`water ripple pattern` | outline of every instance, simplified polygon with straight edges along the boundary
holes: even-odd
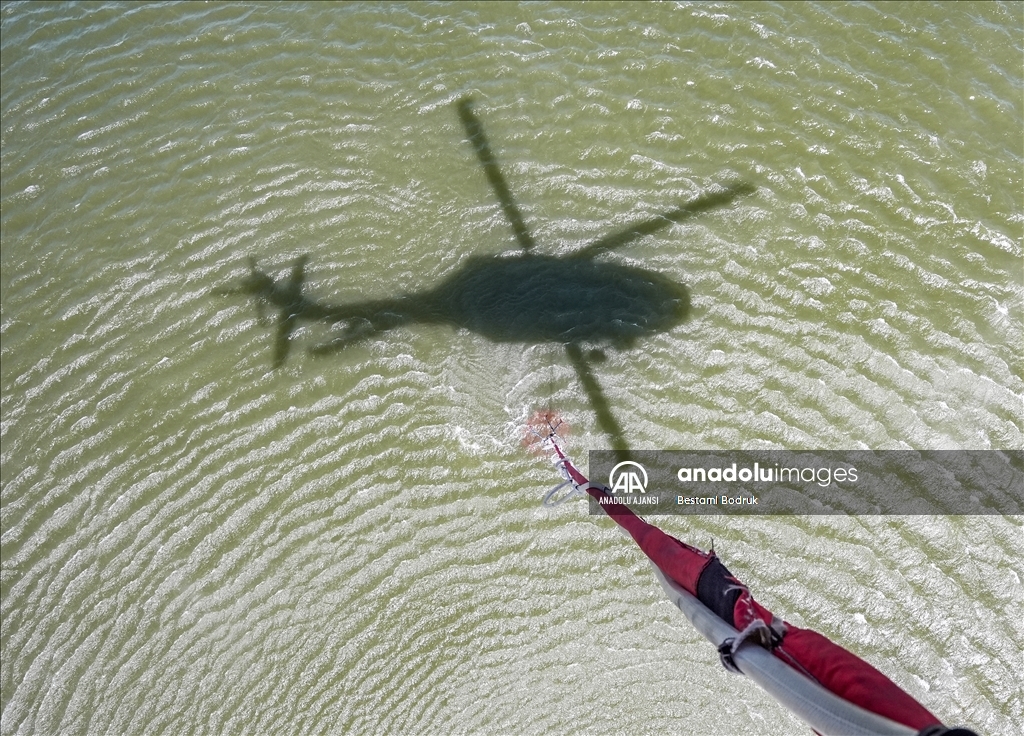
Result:
[[[663,597],[638,552],[579,505],[540,509],[552,470],[519,448],[516,429],[534,408],[551,403],[570,419],[574,455],[607,445],[562,345],[503,343],[439,324],[407,324],[319,358],[305,350],[337,334],[329,324],[299,326],[286,364],[272,370],[274,322],[242,297],[212,294],[245,276],[247,256],[278,277],[307,253],[306,294],[337,304],[432,289],[472,255],[513,251],[517,244],[459,122],[454,103],[469,94],[540,253],[559,256],[737,180],[757,192],[633,242],[601,259],[654,270],[690,289],[689,319],[593,366],[611,408],[635,448],[986,449],[1023,447],[1022,433],[1022,16],[1019,4],[684,4],[55,4],[5,3],[0,10],[2,46],[2,286],[0,734],[489,733],[792,733],[804,730],[785,710],[729,673]],[[945,720],[1004,735],[1023,722],[1023,524],[1019,517],[703,517],[663,519],[669,532],[717,550],[766,605],[863,655]]]

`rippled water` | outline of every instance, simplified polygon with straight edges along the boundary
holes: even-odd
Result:
[[[2,8],[2,644],[0,734],[550,732],[807,733],[794,717],[732,674],[663,597],[639,552],[579,505],[539,508],[553,472],[518,446],[517,428],[533,408],[551,403],[570,420],[574,456],[608,442],[560,345],[500,343],[448,326],[407,324],[318,359],[304,351],[334,334],[323,324],[298,328],[287,364],[272,371],[273,330],[243,298],[211,295],[245,275],[247,255],[277,276],[307,252],[306,294],[338,304],[433,288],[471,256],[512,250],[517,243],[467,141],[453,103],[469,93],[540,252],[558,256],[739,179],[757,192],[630,244],[603,260],[654,270],[690,289],[689,319],[592,367],[631,445],[640,448],[1022,448],[1022,61],[1024,16],[1021,4],[628,4],[64,5],[7,3]],[[766,605],[862,654],[946,721],[1007,735],[1024,721],[1021,517],[731,517],[661,518],[671,533],[716,549]]]

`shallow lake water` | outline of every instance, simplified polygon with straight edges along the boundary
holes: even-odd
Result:
[[[561,343],[548,340],[497,341],[466,327],[411,321],[318,358],[306,350],[339,334],[336,326],[304,323],[292,332],[288,360],[274,369],[275,315],[243,297],[213,294],[245,277],[249,258],[280,279],[306,253],[305,295],[337,305],[425,292],[453,275],[472,257],[514,252],[519,245],[461,124],[456,102],[468,95],[540,255],[566,257],[598,239],[742,181],[755,191],[623,245],[598,260],[653,271],[688,289],[686,319],[628,344],[605,344],[591,371],[629,446],[640,449],[1022,449],[1023,12],[1021,4],[690,3],[540,4],[3,4],[2,39],[2,601],[0,734],[365,733],[810,733],[795,718],[743,678],[732,675],[663,595],[640,551],[578,502],[546,510],[539,501],[558,476],[519,444],[520,427],[536,408],[556,407],[572,430],[566,449],[580,461],[611,442]],[[867,659],[945,721],[1009,735],[1024,721],[1021,516],[716,516],[659,518],[670,534],[716,551],[763,603],[795,624],[813,627]]]

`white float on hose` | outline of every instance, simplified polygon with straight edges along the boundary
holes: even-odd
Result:
[[[810,678],[798,672],[761,646],[748,642],[740,645],[732,655],[732,659],[741,672],[763,688],[766,692],[822,736],[916,736],[916,730],[855,705],[828,690]],[[670,579],[652,563],[652,567],[668,598],[679,608],[700,634],[717,647],[727,640],[739,637],[739,632],[709,609],[694,596]]]

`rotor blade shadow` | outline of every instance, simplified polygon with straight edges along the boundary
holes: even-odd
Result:
[[[282,310],[279,314],[275,336],[273,364],[273,368],[278,368],[283,365],[287,357],[290,346],[290,338],[297,321],[295,315],[289,314],[287,310]]]
[[[651,234],[671,225],[681,222],[707,210],[726,205],[737,197],[754,192],[757,188],[748,183],[742,182],[730,186],[722,191],[704,195],[689,203],[638,224],[604,237],[567,256],[570,259],[583,259],[592,258],[610,250],[621,247],[643,236]]]
[[[288,288],[292,290],[297,299],[301,292],[305,276],[305,267],[309,259],[309,254],[303,254],[296,259],[291,272],[288,284]]]
[[[458,101],[458,113],[468,136],[484,169],[487,178],[496,195],[521,247],[528,252],[536,244],[524,222],[522,215],[515,202],[511,192],[493,154],[483,130],[483,126],[472,110],[472,100],[467,97]]]
[[[584,357],[578,344],[569,342],[566,346],[567,355],[581,383],[595,413],[598,426],[608,436],[611,448],[615,453],[617,460],[628,458],[629,448],[621,427],[611,411],[609,403]]]

